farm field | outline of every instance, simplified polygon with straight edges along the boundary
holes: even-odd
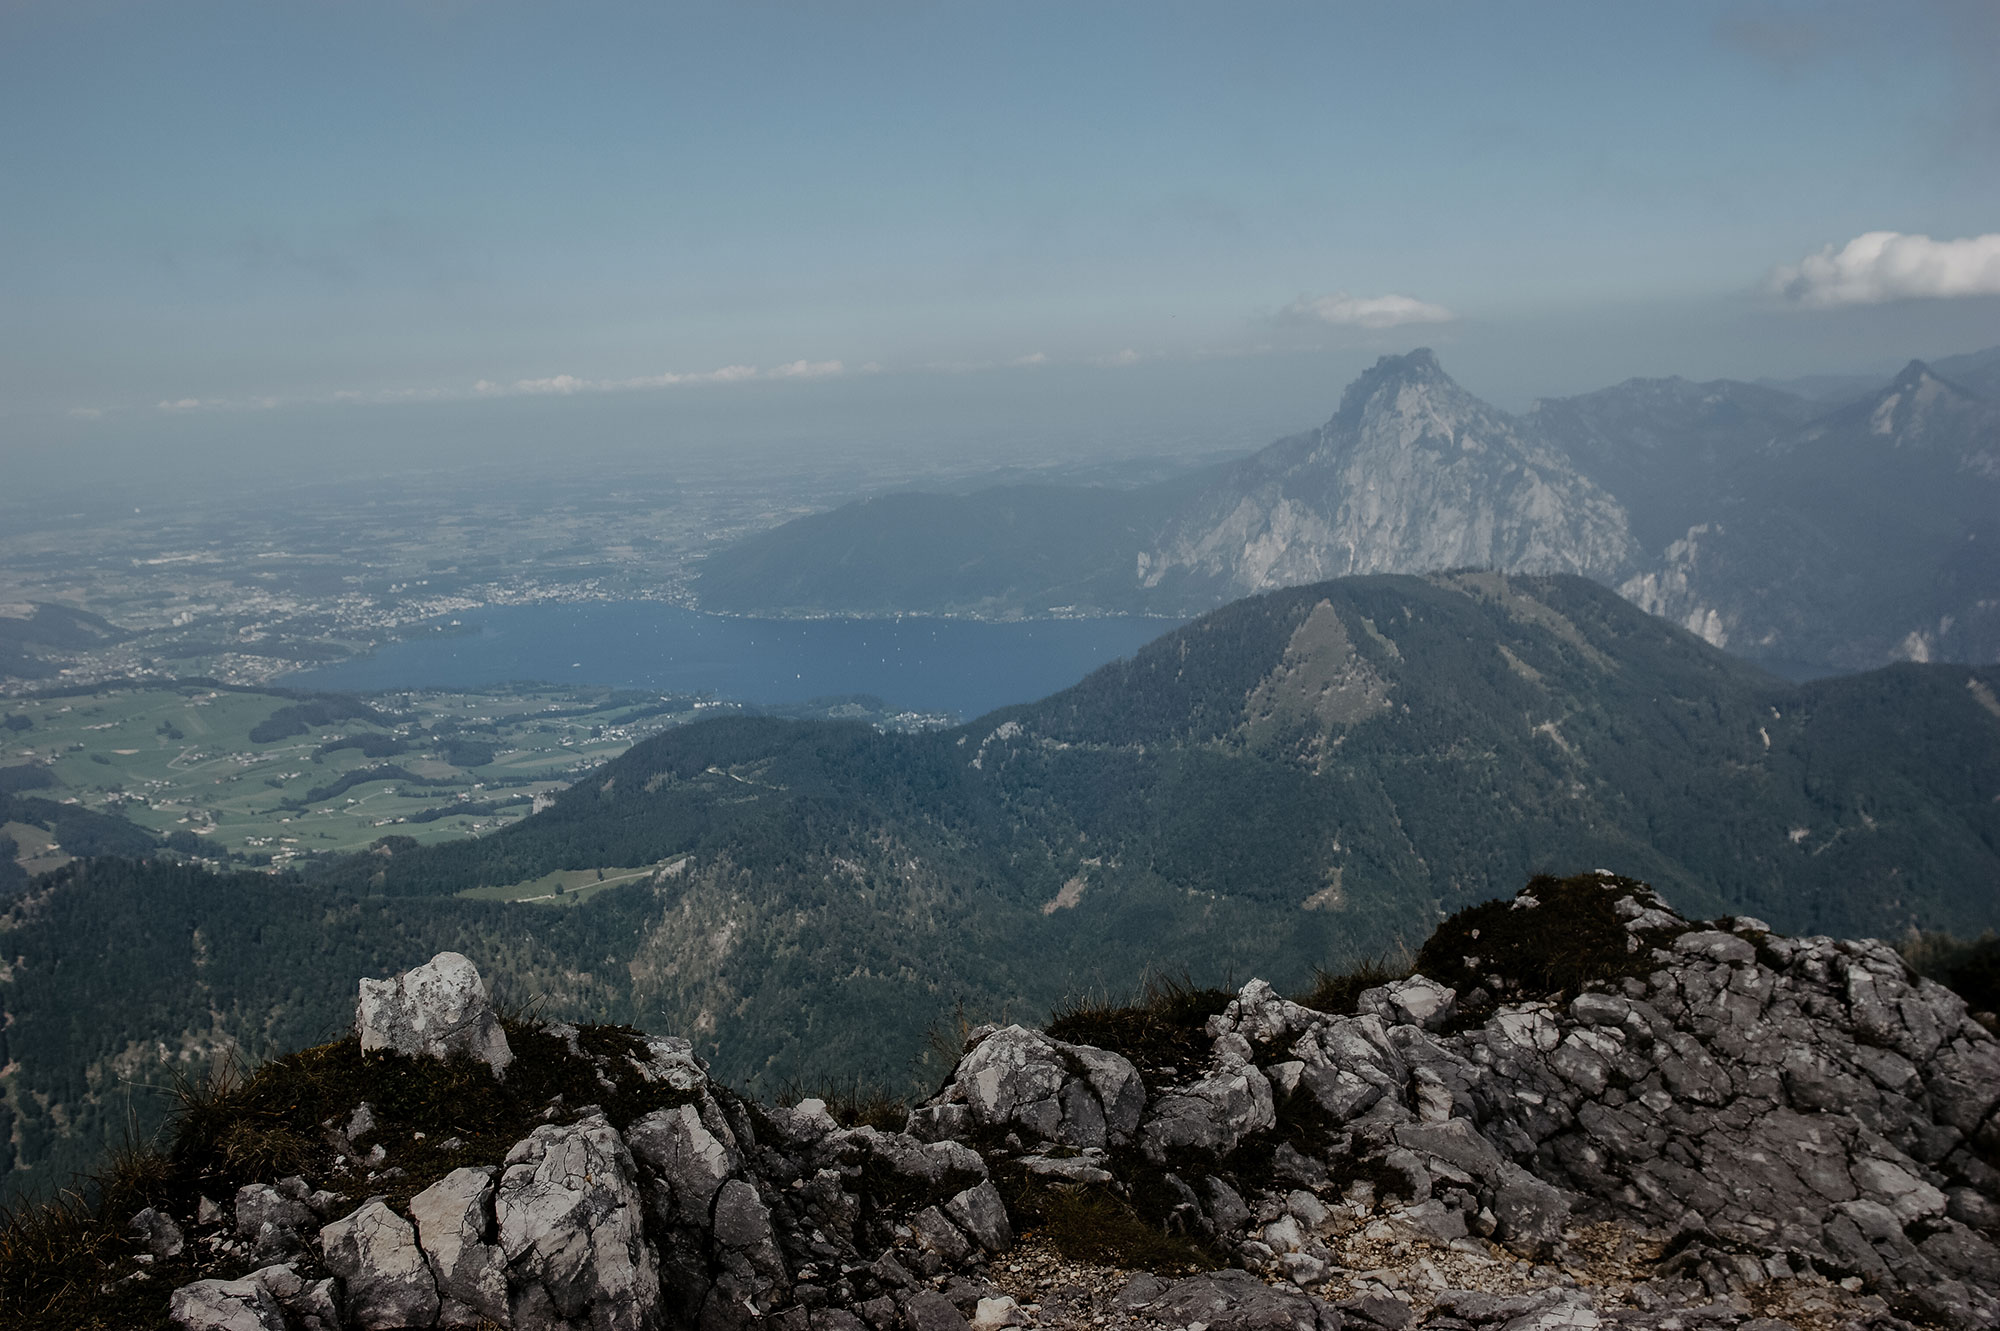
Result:
[[[117,688],[82,696],[9,699],[0,733],[0,769],[32,764],[49,769],[54,784],[18,793],[123,816],[192,856],[278,867],[309,853],[356,851],[389,834],[427,843],[486,832],[525,817],[542,797],[659,730],[732,705],[697,698],[620,690],[527,685],[476,691],[400,691],[351,700],[181,684]],[[9,822],[22,867],[36,873],[59,866],[67,857],[45,829]]]
[[[556,870],[537,878],[512,884],[472,888],[456,894],[463,898],[574,907],[610,887],[648,877],[669,878],[677,875],[689,858],[682,856],[661,863],[637,868],[621,867]]]

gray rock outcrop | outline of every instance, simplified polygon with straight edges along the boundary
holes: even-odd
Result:
[[[361,979],[355,1023],[363,1051],[392,1050],[406,1055],[444,1058],[461,1053],[479,1059],[500,1075],[514,1058],[481,976],[472,962],[458,953],[445,952],[401,975],[387,980]]]
[[[395,1331],[399,1328],[428,1327],[435,1323],[440,1307],[436,1283],[409,1221],[378,1200],[321,1228],[320,1241],[324,1265],[343,1283],[348,1323],[358,1331]]]
[[[441,1302],[438,1326],[478,1326],[483,1319],[504,1325],[509,1316],[507,1264],[503,1249],[494,1241],[494,1177],[491,1169],[459,1168],[413,1197],[409,1207],[419,1243],[428,1258]]]
[[[295,1178],[241,1188],[231,1217],[188,1216],[182,1242],[240,1263],[174,1292],[172,1315],[187,1331],[325,1331],[492,1324],[527,1331],[909,1330],[1071,1325],[1312,1331],[1780,1330],[1800,1326],[1974,1331],[2000,1322],[2000,1045],[1951,992],[1913,976],[1884,944],[1775,936],[1756,921],[1687,922],[1640,884],[1591,879],[1630,963],[1612,977],[1540,991],[1474,956],[1451,986],[1420,974],[1360,992],[1350,1013],[1318,1012],[1253,980],[1194,1033],[1209,1053],[1145,1074],[1123,1055],[1016,1026],[977,1029],[952,1076],[901,1132],[840,1125],[820,1101],[761,1108],[713,1085],[685,1040],[631,1037],[629,1055],[588,1054],[575,1029],[551,1028],[618,1106],[635,1086],[651,1097],[631,1116],[555,1101],[501,1162],[446,1171],[400,1203],[369,1198],[320,1229],[317,1254],[294,1241],[332,1197]],[[1041,1304],[996,1282],[1015,1265],[1011,1203],[1034,1198],[1102,1197],[1238,1268],[1173,1279],[1143,1275],[1093,1294],[1068,1285]],[[162,1261],[183,1223],[157,1207],[133,1217],[134,1243]]]
[[[645,1236],[636,1165],[624,1141],[600,1113],[576,1123],[541,1127],[509,1153],[494,1201],[499,1246],[507,1262],[515,1322],[522,1326],[602,1331],[650,1331],[661,1324],[658,1258]]]
[[[186,1331],[287,1331],[282,1307],[271,1293],[258,1281],[246,1278],[234,1280],[211,1279],[194,1282],[174,1291],[170,1300],[170,1317]]]
[[[959,1138],[992,1143],[1011,1142],[1031,1170],[1081,1183],[1103,1182],[1110,1177],[1100,1164],[1107,1150],[1128,1146],[1139,1127],[1147,1091],[1137,1069],[1124,1056],[1102,1049],[1063,1042],[1036,1030],[1014,1025],[975,1030],[968,1050],[940,1095],[911,1115],[910,1132],[932,1140]]]

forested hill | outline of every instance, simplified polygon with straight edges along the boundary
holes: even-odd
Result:
[[[1053,942],[1092,955],[1097,931],[1136,911],[1196,960],[1213,954],[1212,918],[1226,907],[1313,934],[1313,945],[1368,950],[1537,870],[1616,864],[1657,883],[1693,908],[1753,911],[1793,929],[1892,935],[1914,924],[1974,928],[2000,919],[2000,712],[1995,669],[1905,666],[1798,686],[1768,676],[1579,578],[1464,574],[1352,578],[1250,598],[1207,616],[1059,694],[938,735],[888,736],[853,727],[741,720],[686,727],[639,746],[524,825],[476,842],[382,854],[342,868],[349,885],[395,894],[451,892],[570,867],[694,856],[681,876],[720,857],[761,873],[874,875],[900,864],[979,888],[986,910],[1039,909],[1071,889]]]
[[[1149,969],[1218,982],[1258,973],[1281,985],[1427,937],[1442,912],[1511,892],[1533,872],[1606,868],[1650,881],[1690,917],[1734,911],[1794,932],[1898,937],[1912,925],[1972,934],[2000,919],[2000,669],[1910,665],[1796,687],[1764,674],[1577,577],[1372,576],[1271,593],[1226,607],[1056,695],[948,732],[891,736],[857,724],[730,718],[672,729],[599,769],[541,813],[489,837],[425,848],[393,838],[304,882],[97,865],[44,879],[0,921],[12,1109],[18,1138],[54,1158],[62,1123],[113,1122],[116,1089],[168,1053],[239,1041],[254,1054],[272,1050],[277,1030],[342,1020],[355,973],[390,974],[446,948],[472,955],[511,1001],[689,1035],[733,1084],[908,1076],[929,1027],[962,1001],[968,1016],[1039,1019],[1067,995],[1129,992]],[[595,866],[616,872],[580,906],[458,897]],[[71,994],[101,999],[86,1016]]]

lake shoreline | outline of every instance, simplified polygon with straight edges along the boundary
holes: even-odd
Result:
[[[514,604],[459,612],[437,628],[385,644],[367,656],[288,673],[273,683],[290,688],[365,693],[410,689],[482,687],[528,679],[703,694],[756,705],[792,704],[835,695],[869,694],[904,708],[973,717],[1066,688],[1096,668],[1130,653],[1185,621],[1153,616],[1070,617],[993,621],[940,616],[765,618],[705,612],[658,600]]]

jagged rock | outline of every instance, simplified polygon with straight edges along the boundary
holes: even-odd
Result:
[[[354,1110],[347,1121],[344,1130],[345,1135],[350,1141],[359,1142],[376,1129],[376,1121],[373,1108],[367,1101],[362,1101]]]
[[[441,1301],[439,1326],[477,1326],[482,1318],[504,1323],[508,1315],[506,1259],[500,1247],[493,1242],[493,1170],[461,1167],[411,1198],[410,1209],[421,1248],[429,1259]]]
[[[1456,992],[1418,974],[1401,981],[1363,991],[1356,1000],[1359,1011],[1375,1015],[1386,1024],[1414,1025],[1434,1030],[1448,1022],[1456,1009]]]
[[[968,1236],[988,1253],[1000,1253],[1013,1245],[1013,1234],[1003,1200],[991,1182],[983,1182],[953,1196],[945,1205],[945,1214]]]
[[[665,1190],[660,1213],[671,1222],[686,1225],[705,1225],[711,1216],[716,1193],[740,1164],[727,1125],[717,1124],[724,1135],[719,1136],[704,1123],[697,1107],[691,1104],[648,1114],[629,1128],[624,1136],[632,1155],[646,1166],[652,1179]]]
[[[1129,1060],[1110,1051],[1058,1041],[1041,1032],[1014,1025],[990,1032],[962,1059],[941,1096],[912,1115],[911,1132],[934,1139],[978,1129],[993,1131],[1019,1130],[1028,1140],[1082,1148],[1124,1145],[1138,1126],[1145,1104],[1145,1085]]]
[[[1344,1320],[1339,1311],[1321,1300],[1296,1291],[1273,1288],[1246,1271],[1227,1270],[1177,1281],[1143,1302],[1131,1305],[1170,1325],[1205,1324],[1209,1331],[1341,1331]]]
[[[180,1226],[168,1215],[154,1207],[146,1207],[133,1216],[126,1226],[148,1253],[157,1258],[171,1258],[179,1255],[185,1249],[185,1236]]]
[[[954,1266],[964,1262],[974,1252],[974,1245],[945,1215],[938,1207],[930,1205],[913,1216],[910,1223],[919,1244],[935,1254],[947,1265]]]
[[[1494,1191],[1492,1209],[1499,1223],[1497,1237],[1509,1247],[1526,1257],[1552,1256],[1560,1250],[1571,1207],[1566,1194],[1512,1163],[1503,1167],[1500,1182]]]
[[[394,1331],[399,1328],[428,1327],[436,1321],[441,1306],[436,1285],[410,1223],[380,1201],[373,1201],[320,1229],[320,1240],[325,1266],[341,1280],[345,1295],[348,1324],[360,1331]]]
[[[377,1199],[319,1231],[332,1282],[269,1264],[247,1280],[197,1282],[174,1294],[183,1326],[329,1331],[492,1322],[522,1331],[749,1331],[910,1331],[1105,1321],[1107,1290],[1054,1293],[1035,1314],[997,1293],[1014,1236],[1000,1190],[1031,1174],[1066,1192],[1103,1189],[1168,1231],[1232,1254],[1250,1270],[1130,1281],[1115,1306],[1143,1327],[1322,1331],[1546,1331],[1615,1326],[1637,1331],[1719,1331],[1740,1324],[1765,1282],[1853,1274],[1910,1318],[1957,1331],[2000,1325],[2000,1168],[2000,1046],[1945,989],[1914,979],[1884,945],[1777,937],[1750,920],[1691,926],[1648,889],[1607,877],[1602,883],[1634,964],[1613,980],[1541,993],[1467,962],[1459,993],[1419,976],[1363,992],[1352,1017],[1312,1011],[1254,980],[1207,1024],[1210,1055],[1149,1090],[1122,1056],[1014,1027],[982,1031],[944,1089],[899,1132],[840,1128],[819,1101],[761,1111],[711,1083],[687,1041],[657,1038],[616,1068],[581,1031],[565,1041],[613,1088],[639,1080],[673,1093],[621,1133],[601,1110],[557,1104],[496,1170],[462,1168],[415,1194],[407,1221]],[[232,1237],[204,1230],[196,1247],[230,1261],[265,1260],[332,1198],[287,1178],[238,1192]],[[1601,1235],[1583,1221],[1617,1220],[1634,1237],[1635,1284],[1576,1289],[1540,1261],[1589,1261]],[[1825,1286],[1841,1296],[1840,1315],[1876,1331],[1906,1327],[1873,1295]],[[131,1224],[140,1244],[164,1255],[172,1219],[142,1212]],[[1444,1268],[1465,1279],[1497,1266],[1504,1295],[1447,1289]],[[1364,1268],[1407,1252],[1399,1272]]]
[[[335,1281],[331,1277],[308,1282],[289,1266],[273,1265],[254,1272],[249,1278],[262,1286],[276,1298],[299,1331],[340,1331],[343,1326]]]
[[[303,1246],[300,1231],[311,1229],[319,1220],[307,1201],[308,1193],[303,1180],[294,1178],[285,1182],[291,1186],[282,1188],[266,1184],[247,1185],[239,1189],[234,1200],[235,1228],[238,1237],[251,1243],[258,1256],[273,1258],[286,1256]]]
[[[910,1295],[900,1304],[906,1331],[968,1331],[968,1321],[943,1294],[929,1290],[921,1290]]]
[[[1242,1065],[1231,1070],[1219,1071],[1185,1088],[1164,1094],[1155,1102],[1140,1132],[1140,1147],[1150,1159],[1161,1163],[1180,1151],[1192,1151],[1221,1156],[1234,1149],[1246,1135],[1273,1127],[1276,1121],[1270,1082],[1255,1065]]]
[[[649,1035],[645,1039],[646,1055],[645,1059],[633,1058],[628,1061],[647,1083],[663,1084],[677,1091],[694,1092],[709,1085],[707,1074],[690,1041],[679,1037]]]
[[[942,1201],[987,1179],[986,1164],[978,1152],[959,1142],[950,1140],[926,1142],[904,1133],[887,1133],[866,1126],[842,1133],[839,1139],[840,1154],[853,1156],[864,1169],[925,1202]]]
[[[1337,1306],[1356,1331],[1361,1331],[1365,1328],[1379,1328],[1383,1331],[1400,1331],[1412,1321],[1412,1313],[1408,1304],[1398,1299],[1379,1295],[1361,1295],[1340,1301]]]
[[[771,1246],[774,1242],[770,1212],[755,1188],[743,1179],[729,1179],[717,1192],[712,1223],[715,1241],[725,1247],[748,1250]]]
[[[482,980],[472,962],[458,953],[446,952],[392,980],[361,979],[355,1024],[363,1052],[387,1049],[408,1055],[444,1058],[463,1053],[487,1063],[498,1077],[514,1058]]]
[[[494,1204],[500,1245],[509,1264],[513,1319],[517,1328],[589,1328],[593,1331],[651,1331],[660,1325],[660,1285],[657,1256],[646,1238],[635,1163],[625,1143],[602,1115],[593,1115],[572,1125],[543,1125],[510,1151]]]
[[[1255,1091],[1260,1082],[1309,1093],[1323,1122],[1318,1150],[1367,1162],[1353,1196],[1393,1201],[1396,1230],[1445,1247],[1473,1229],[1537,1259],[1560,1253],[1573,1208],[1582,1203],[1669,1232],[1691,1211],[1713,1237],[1686,1265],[1712,1288],[1736,1290],[1813,1262],[1854,1271],[1924,1302],[1941,1324],[1969,1328],[2000,1319],[2000,1253],[1973,1222],[2000,1208],[2000,1180],[1969,1146],[2000,1105],[2000,1046],[1939,986],[1913,979],[1884,945],[1772,937],[1753,920],[1699,929],[1673,915],[1649,888],[1604,877],[1634,954],[1652,957],[1653,973],[1575,995],[1562,1007],[1530,997],[1494,1008],[1482,1025],[1445,1035],[1443,988],[1420,977],[1365,993],[1353,1018],[1315,1013],[1252,981],[1209,1025],[1213,1053],[1204,1075],[1190,1085],[1158,1089],[1138,1138],[1152,1161],[1210,1158],[1220,1171],[1242,1138],[1273,1126]],[[1241,1251],[1273,1275],[1315,1272],[1302,1217],[1261,1213]],[[1310,1185],[1326,1174],[1300,1138],[1271,1146],[1270,1174]],[[1198,1199],[1217,1233],[1242,1232],[1249,1215],[1208,1182]],[[1564,1326],[1597,1314],[1565,1307],[1536,1313]]]
[[[235,1280],[210,1279],[195,1282],[173,1291],[170,1302],[170,1318],[185,1331],[287,1331],[283,1309],[275,1297],[259,1282],[248,1278]]]

